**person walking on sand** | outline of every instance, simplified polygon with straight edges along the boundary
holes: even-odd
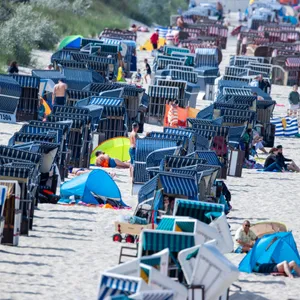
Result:
[[[132,126],[132,130],[129,136],[130,142],[129,154],[130,156],[130,174],[132,178],[133,176],[133,166],[135,161],[136,149],[136,140],[138,139],[138,135],[137,133],[139,129],[139,125],[137,123],[133,123]]]
[[[151,43],[153,47],[153,50],[157,50],[158,46],[159,38],[159,31],[157,28],[156,31],[151,35],[150,40]]]
[[[147,78],[149,75],[150,79],[151,82],[151,68],[149,64],[147,59],[144,59],[146,73],[144,77],[145,82],[147,85],[148,81],[147,83]]]
[[[250,221],[246,220],[245,220],[242,225],[236,232],[234,240],[236,251],[235,249],[235,253],[248,253],[252,248],[254,244],[254,243],[257,239],[257,237],[253,231],[251,231],[250,226]]]
[[[66,95],[67,87],[68,89],[66,82],[65,84],[63,79],[59,79],[57,84],[54,87],[53,93],[52,96],[52,104],[55,105],[65,105]]]
[[[289,108],[288,113],[289,116],[293,116],[293,115],[297,116],[297,112],[300,107],[300,97],[298,91],[298,86],[294,84],[293,89],[290,93],[288,98],[290,106],[290,110]]]

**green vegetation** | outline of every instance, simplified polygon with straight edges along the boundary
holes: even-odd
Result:
[[[0,64],[7,63],[12,60],[16,60],[21,64],[25,65],[29,64],[31,59],[30,54],[33,48],[37,48],[49,50],[54,49],[60,38],[69,35],[78,34],[89,37],[95,37],[105,28],[128,28],[131,19],[150,25],[154,23],[165,26],[169,24],[170,15],[175,13],[180,6],[184,10],[187,5],[187,0],[169,0],[167,1],[155,0],[52,0],[1,0],[0,5]]]

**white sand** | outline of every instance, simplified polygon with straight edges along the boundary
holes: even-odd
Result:
[[[21,237],[19,247],[11,247],[0,245],[0,299],[73,299],[96,299],[100,272],[118,263],[120,244],[112,242],[111,236],[114,232],[113,221],[117,219],[120,214],[132,214],[132,211],[125,210],[119,211],[76,206],[68,207],[58,205],[42,204],[35,213],[34,226],[29,237]],[[233,235],[244,219],[249,219],[252,223],[263,220],[274,220],[284,222],[293,232],[296,242],[300,243],[300,225],[297,198],[300,193],[299,174],[258,173],[254,170],[243,170],[243,178],[229,178],[226,182],[232,194],[232,203],[234,210],[228,215]],[[281,277],[247,274],[241,274],[238,284],[242,287],[242,293],[235,293],[231,299],[243,300],[282,299],[300,299],[300,279],[293,280]],[[116,170],[117,176],[116,182],[120,189],[125,203],[134,207],[138,200],[130,195],[131,188],[128,170]],[[275,144],[283,144],[286,157],[292,157],[299,166],[300,164],[299,152],[300,140],[295,138],[276,138]],[[284,116],[287,107],[287,97],[290,87],[273,86],[272,93],[273,98],[279,103],[285,104],[286,107],[276,107],[275,114]],[[0,135],[0,144],[6,144],[10,136],[19,129],[20,125],[1,124]],[[221,69],[228,63],[228,54],[235,54],[235,39],[230,37],[227,50],[223,52],[224,57]],[[237,265],[243,256],[231,254],[230,257]],[[197,106],[202,107],[208,105],[208,101],[200,101]],[[145,58],[146,53],[139,53],[139,63]],[[154,126],[146,126],[146,131],[154,130]],[[44,62],[45,67],[48,61]]]

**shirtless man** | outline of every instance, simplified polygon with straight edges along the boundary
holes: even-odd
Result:
[[[52,104],[61,105],[65,105],[65,98],[67,87],[68,89],[67,84],[64,83],[63,79],[59,79],[57,84],[54,87],[52,98]]]
[[[138,137],[137,133],[139,128],[139,126],[137,123],[133,123],[132,126],[132,131],[129,136],[130,140],[130,146],[129,150],[130,160],[130,174],[132,178],[133,176],[133,165],[135,160],[136,144],[136,140]]]
[[[109,157],[110,156],[101,151],[97,151],[96,154],[96,166],[114,168],[130,168],[130,164],[127,162],[123,162],[118,159]]]

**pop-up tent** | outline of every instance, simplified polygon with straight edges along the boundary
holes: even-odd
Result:
[[[80,49],[81,45],[81,41],[83,37],[80,35],[71,35],[73,36],[68,36],[63,39],[60,43],[58,47],[58,50],[60,50],[64,48],[69,48]]]
[[[266,235],[262,238],[258,240],[254,246],[241,262],[239,265],[239,271],[244,272],[251,273],[256,264],[271,263],[280,263],[284,261],[295,261],[299,266],[300,262],[300,258],[294,238],[291,232],[278,232],[270,235]]]
[[[122,200],[121,194],[119,188],[109,174],[103,170],[98,170],[94,170],[89,173],[83,174],[69,181],[62,184],[60,191],[61,197],[63,200],[68,199],[72,196],[79,199],[83,202],[87,204],[92,204],[96,205],[109,203],[119,207],[128,207]]]

